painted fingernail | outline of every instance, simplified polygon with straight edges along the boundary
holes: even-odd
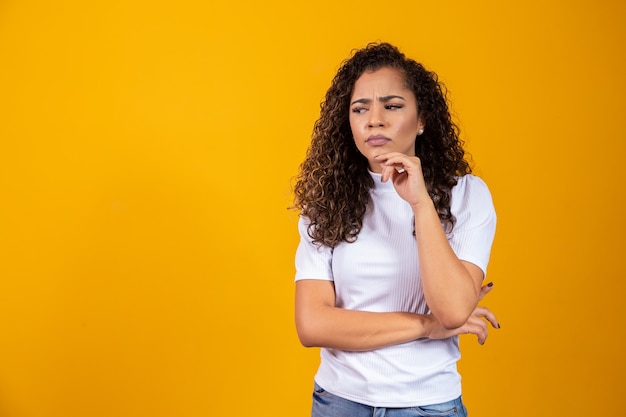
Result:
[[[494,285],[493,282],[489,282],[487,285],[488,287],[492,287]]]

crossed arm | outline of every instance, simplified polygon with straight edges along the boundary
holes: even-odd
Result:
[[[442,339],[461,334],[475,334],[480,344],[484,343],[488,334],[487,321],[494,327],[499,327],[498,321],[492,312],[485,307],[477,306],[465,322],[459,327],[452,329],[445,328],[433,314],[426,315],[402,312],[391,312],[385,313],[350,310],[335,307],[335,295],[333,281],[305,280],[296,282],[296,294],[295,309],[296,327],[301,343],[308,347],[324,347],[355,351],[365,351],[407,342],[421,338]],[[494,287],[485,284],[480,291],[480,299]]]
[[[484,343],[488,334],[488,323],[499,329],[498,322],[492,311],[477,304],[493,287],[489,284],[481,287],[484,277],[483,271],[474,264],[459,260],[448,242],[433,203],[426,190],[421,173],[420,159],[397,153],[380,156],[383,181],[392,180],[399,195],[410,204],[414,212],[417,246],[420,262],[420,274],[425,297],[432,314],[424,315],[402,312],[373,312],[349,310],[335,307],[335,293],[332,281],[310,280],[305,279],[297,282],[295,310],[297,331],[302,345],[335,348],[344,350],[363,351],[403,343],[422,338],[440,339],[462,334],[476,334],[479,343]]]

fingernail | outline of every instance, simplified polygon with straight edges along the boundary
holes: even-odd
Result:
[[[492,287],[494,285],[493,282],[489,282],[487,285],[488,287]]]
[[[501,327],[500,323],[498,323],[497,328],[500,329]]]

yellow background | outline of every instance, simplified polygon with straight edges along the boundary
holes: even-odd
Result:
[[[291,179],[304,155],[321,100],[339,64],[354,49],[374,40],[390,41],[440,74],[447,86],[477,173],[489,183],[500,219],[488,277],[497,287],[487,300],[503,324],[481,348],[471,337],[463,338],[464,397],[473,416],[524,416],[623,415],[624,335],[624,154],[626,5],[620,1],[403,1],[393,2],[283,1],[21,1],[3,0],[0,13],[0,417],[307,416],[318,351],[299,346],[293,324],[293,257],[297,243],[296,214],[289,210]]]

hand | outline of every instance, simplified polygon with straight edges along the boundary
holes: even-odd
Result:
[[[404,154],[396,152],[392,152],[376,156],[375,159],[381,163],[382,171],[381,181],[385,182],[391,179],[396,190],[399,195],[413,207],[423,201],[431,201],[425,184],[422,171],[420,158],[413,156],[408,156]]]
[[[436,317],[432,316],[433,324],[433,328],[429,334],[429,338],[434,339],[442,339],[455,336],[461,334],[476,334],[479,344],[484,344],[488,335],[488,330],[487,321],[495,328],[499,329],[500,325],[496,317],[488,308],[481,306],[477,306],[464,325],[455,329],[447,329],[439,323]],[[479,301],[494,288],[491,282],[481,288]]]

